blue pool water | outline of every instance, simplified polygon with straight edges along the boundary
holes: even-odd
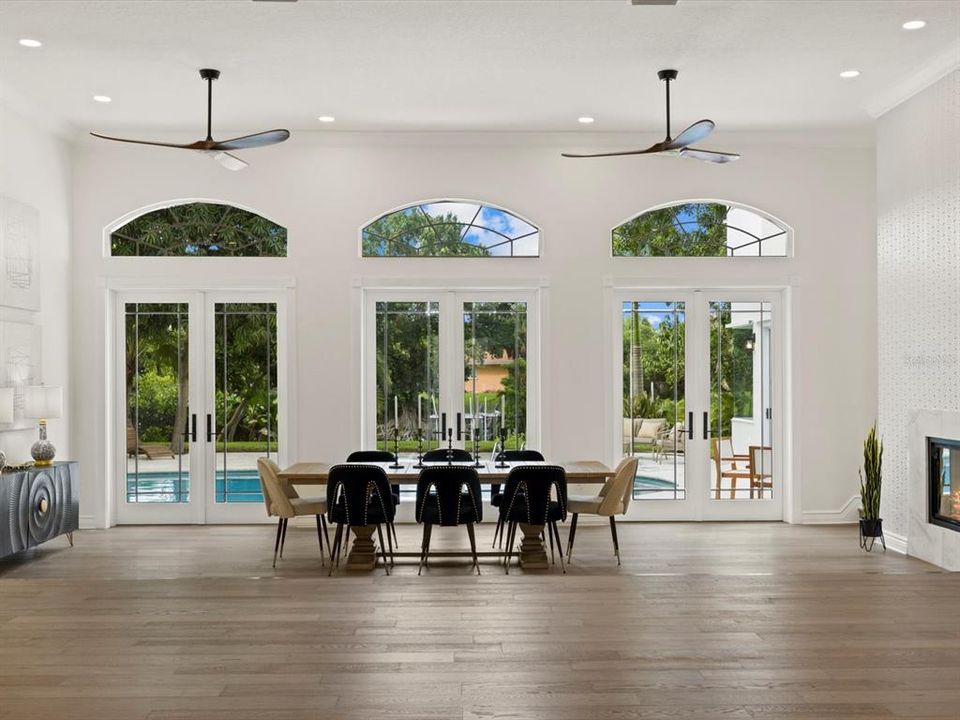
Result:
[[[167,472],[141,472],[137,475],[128,473],[127,482],[128,502],[189,502],[190,488],[189,474],[185,473],[181,475],[174,471]],[[226,477],[222,469],[216,472],[215,500],[219,503],[258,503],[263,501],[257,470],[227,470]]]

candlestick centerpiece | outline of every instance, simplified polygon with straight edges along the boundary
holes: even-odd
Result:
[[[497,464],[494,466],[499,469],[504,469],[510,466],[504,461],[504,452],[506,445],[507,432],[506,428],[502,427],[498,430],[498,435],[500,442],[500,451],[497,457]]]
[[[452,465],[453,459],[453,451],[452,444],[453,432],[452,428],[449,428],[447,433],[448,445],[446,455],[448,466]]]
[[[480,459],[480,453],[479,432],[477,427],[472,427],[474,459],[475,459],[474,466],[476,468],[482,468],[483,466]]]
[[[422,469],[424,467],[423,462],[423,439],[424,435],[422,427],[418,427],[417,431],[418,451],[417,462],[414,468],[418,469]]]
[[[393,464],[389,466],[392,469],[402,469],[403,465],[399,462],[399,427],[394,427],[393,431],[394,443],[394,460]]]

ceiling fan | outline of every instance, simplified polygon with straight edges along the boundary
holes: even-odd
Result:
[[[205,139],[187,144],[168,143],[112,137],[95,133],[89,133],[98,138],[121,142],[192,150],[211,156],[227,169],[237,171],[247,167],[247,163],[228,151],[262,147],[283,142],[291,136],[287,129],[276,129],[219,141],[213,139],[211,130],[212,118],[212,82],[220,77],[220,71],[215,69],[200,69],[200,77],[208,83],[207,94],[207,135]]]
[[[726,163],[740,158],[739,154],[722,152],[693,148],[692,144],[706,138],[715,128],[714,121],[707,119],[701,120],[686,128],[675,138],[671,137],[670,94],[670,82],[677,78],[678,70],[666,69],[658,71],[658,77],[666,83],[666,136],[664,140],[645,149],[591,154],[560,153],[565,157],[581,158],[652,154],[659,154],[686,157],[716,163]]]

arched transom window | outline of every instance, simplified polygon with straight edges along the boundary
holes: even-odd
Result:
[[[110,247],[112,256],[189,256],[228,257],[287,257],[287,229],[253,212],[230,205],[204,202],[190,202],[156,209],[138,216],[112,231],[110,235]]]
[[[737,257],[743,256],[784,257],[790,255],[790,236],[787,228],[768,217],[748,209],[718,202],[685,202],[644,212],[612,230],[613,256],[646,257]]]
[[[499,208],[470,201],[441,200],[413,205],[383,215],[362,229],[362,256],[367,257],[538,257],[540,249],[540,230],[515,214]]]

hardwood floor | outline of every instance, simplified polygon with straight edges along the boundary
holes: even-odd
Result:
[[[892,553],[868,555],[858,550],[856,528],[747,524],[619,524],[623,566],[616,567],[607,526],[580,525],[569,575],[556,570],[504,574],[492,559],[479,578],[463,563],[434,564],[418,578],[415,564],[398,565],[390,578],[382,572],[328,577],[319,564],[315,527],[290,525],[284,558],[271,570],[274,526],[134,527],[79,532],[72,550],[64,538],[0,564],[0,720],[29,717],[113,720],[281,720],[309,718],[580,720],[594,718],[793,720],[900,718],[960,718],[960,576]],[[463,528],[434,531],[433,547],[467,547]],[[398,527],[403,550],[419,546],[419,528]],[[477,541],[489,545],[494,523],[486,523]]]

